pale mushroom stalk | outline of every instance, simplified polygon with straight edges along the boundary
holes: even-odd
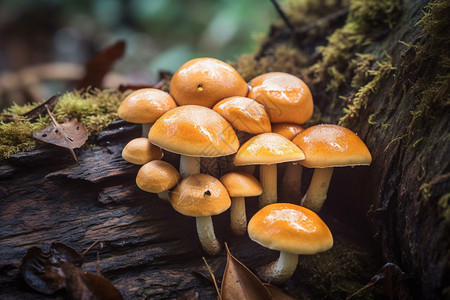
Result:
[[[158,193],[157,194],[160,199],[170,202],[169,190],[168,190]]]
[[[301,201],[301,205],[310,209],[316,212],[320,211],[327,196],[327,192],[334,168],[330,167],[327,168],[315,168],[310,184],[306,193]]]
[[[294,254],[282,251],[280,251],[280,255],[278,259],[271,263],[259,269],[258,273],[262,281],[273,283],[282,283],[289,279],[293,274],[297,268],[298,260],[298,254]]]
[[[245,235],[247,227],[246,209],[245,204],[245,197],[232,197],[231,199],[230,216],[231,228],[234,234],[238,236],[242,236]]]
[[[200,169],[201,165],[200,162],[201,158],[199,157],[195,157],[191,156],[181,155],[180,160],[180,175],[184,178],[188,176],[200,173]]]
[[[261,208],[269,204],[276,203],[277,201],[277,164],[270,164],[268,165],[260,165],[260,180],[262,187],[263,191],[259,198],[259,204],[260,208]]]
[[[220,252],[221,246],[216,237],[214,231],[213,224],[211,216],[204,216],[202,217],[196,217],[196,223],[198,236],[203,249],[210,255],[214,255]]]

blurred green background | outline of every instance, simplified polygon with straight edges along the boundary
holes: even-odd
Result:
[[[252,52],[255,48],[258,34],[267,33],[271,23],[278,19],[275,9],[269,0],[128,0],[1,0],[0,5],[0,72],[15,71],[30,65],[54,61],[82,64],[96,52],[121,39],[126,41],[127,46],[125,55],[115,67],[115,71],[126,75],[131,82],[146,82],[156,75],[159,70],[175,71],[182,63],[194,57],[209,56],[227,61],[236,59],[240,54]]]

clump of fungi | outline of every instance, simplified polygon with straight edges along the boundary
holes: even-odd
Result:
[[[197,58],[184,63],[171,79],[169,92],[153,89],[136,90],[125,99],[119,109],[119,116],[126,121],[143,124],[143,136],[129,142],[124,148],[122,155],[128,162],[142,166],[137,175],[136,182],[140,188],[170,202],[173,208],[183,215],[195,217],[199,241],[204,251],[211,255],[217,254],[223,249],[214,231],[212,216],[225,212],[231,207],[230,216],[232,232],[239,237],[247,233],[247,213],[245,207],[245,197],[260,196],[260,210],[253,215],[248,223],[248,234],[252,240],[268,248],[280,251],[280,257],[273,263],[259,269],[259,276],[264,281],[280,283],[289,279],[296,270],[299,254],[313,254],[331,249],[333,242],[331,232],[317,214],[326,198],[333,167],[363,165],[371,164],[370,152],[360,138],[350,130],[336,125],[324,124],[306,128],[304,124],[311,118],[314,104],[310,90],[302,80],[293,75],[280,72],[271,72],[255,77],[248,84],[232,66],[213,58]],[[300,194],[302,167],[315,168],[310,185],[300,204],[278,203],[277,180],[277,167],[279,163],[287,164],[284,179],[280,181],[296,194]],[[201,159],[227,157],[233,156],[233,165],[220,174],[206,174],[208,170],[201,172]],[[180,155],[180,166],[178,171],[170,162],[163,161],[163,150]],[[260,171],[257,177],[254,170],[258,165]]]

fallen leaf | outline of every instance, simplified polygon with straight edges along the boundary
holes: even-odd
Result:
[[[83,256],[70,247],[62,243],[55,242],[51,246],[48,252],[43,252],[41,248],[35,247],[30,248],[21,263],[20,268],[21,273],[26,283],[35,290],[45,294],[52,294],[66,286],[66,280],[61,268],[62,263],[70,263],[78,267],[83,264]]]
[[[57,122],[49,110],[47,106],[45,106],[50,117],[52,122],[49,126],[42,130],[33,133],[33,137],[41,141],[62,147],[69,149],[76,162],[78,162],[77,158],[73,150],[74,148],[78,148],[82,146],[87,141],[88,137],[88,132],[84,124],[74,119],[64,123],[60,124]]]
[[[125,52],[125,45],[126,45],[124,41],[119,41],[114,44],[108,47],[100,52],[88,61],[85,65],[85,75],[77,84],[77,89],[87,88],[90,87],[97,88],[101,88],[103,79],[105,75],[109,72],[116,60],[122,57]]]
[[[227,254],[227,262],[222,280],[221,291],[222,300],[232,300],[236,299],[245,300],[249,300],[253,299],[257,300],[272,299],[272,297],[268,290],[256,276],[244,265],[231,255],[227,245],[225,243]]]
[[[60,97],[60,95],[55,95],[51,97],[50,98],[26,113],[21,116],[23,116],[32,119],[36,118],[46,110],[46,107],[50,108],[54,106],[58,101]]]
[[[273,299],[280,300],[296,300],[296,298],[294,298],[286,294],[282,291],[274,286],[269,284],[263,284],[268,290],[271,295]]]
[[[85,300],[120,300],[124,298],[119,291],[114,286],[109,280],[102,276],[83,271],[74,265],[69,263],[64,263],[62,266],[62,270],[66,280],[66,290],[67,294],[70,299]]]

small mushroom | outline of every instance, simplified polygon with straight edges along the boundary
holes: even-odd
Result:
[[[303,160],[305,157],[302,151],[293,143],[291,141],[280,135],[275,133],[264,133],[253,137],[243,144],[235,155],[234,160],[235,166],[252,165],[260,165],[260,180],[263,191],[259,199],[259,203],[260,207],[277,202],[277,164],[282,162],[297,161]]]
[[[281,190],[283,193],[283,195],[289,195],[291,198],[297,196],[299,197],[301,194],[301,189],[302,177],[303,169],[301,165],[295,162],[287,162],[281,185]],[[277,123],[272,125],[272,132],[280,134],[292,141],[295,136],[304,130],[303,127],[297,124],[287,123]]]
[[[215,235],[211,216],[219,214],[227,210],[231,206],[231,201],[227,190],[219,180],[207,174],[194,174],[183,179],[175,188],[171,194],[171,203],[174,209],[180,213],[187,216],[196,217],[196,223],[198,236],[203,249],[210,255],[214,255],[220,252],[221,246]]]
[[[237,130],[253,134],[258,134],[266,132],[271,132],[271,126],[269,118],[263,106],[254,100],[246,97],[235,96],[226,98],[217,103],[212,109],[221,115]]]
[[[142,136],[147,137],[151,124],[155,122],[162,114],[176,107],[177,106],[171,95],[161,90],[152,88],[147,88],[134,91],[123,100],[118,109],[118,114],[121,119],[133,123],[142,123]]]
[[[262,104],[266,110],[272,123],[280,123],[287,122],[301,125],[310,119],[313,113],[313,101],[311,93],[307,85],[299,78],[291,74],[280,72],[269,72],[256,77],[249,82],[250,89],[247,96]]]
[[[170,201],[169,190],[173,188],[179,181],[181,177],[178,171],[170,164],[164,161],[158,160],[153,160],[143,165],[138,172],[136,179],[136,183],[138,187],[142,190],[152,193],[157,193],[159,198],[164,199],[162,200]]]
[[[250,174],[241,172],[230,172],[219,179],[227,189],[231,199],[230,218],[231,224],[231,228],[234,234],[238,236],[242,236],[245,235],[247,227],[247,222],[245,202],[245,197],[249,197],[258,196],[263,192],[260,184],[256,178]]]
[[[122,151],[122,158],[127,161],[134,164],[138,165],[142,165],[149,162],[153,160],[162,159],[163,155],[161,148],[152,144],[147,138],[142,137],[140,138],[136,138],[132,140],[126,145]]]
[[[164,149],[181,155],[180,160],[180,173],[183,178],[193,174],[200,173],[200,157],[219,157],[233,154],[239,149],[239,142],[234,130],[228,122],[220,115],[211,109],[202,106],[194,105],[186,105],[175,108],[169,111],[160,117],[153,125],[149,133],[149,140],[153,143]]]
[[[364,165],[370,165],[372,160],[371,155],[367,147],[361,139],[354,133],[350,130],[342,126],[327,124],[323,124],[310,127],[299,134],[292,141],[304,151],[306,159],[300,162],[304,166],[310,168],[315,168],[310,184],[306,193],[301,202],[303,206],[307,207],[316,212],[320,211],[327,196],[328,189],[334,167],[338,167]]]
[[[173,97],[178,105],[199,105],[211,108],[219,101],[224,98],[232,96],[246,96],[248,89],[247,84],[240,74],[231,66],[219,60],[212,58],[197,58],[189,61],[182,65],[176,72],[171,79],[170,86],[170,93]]]
[[[333,246],[333,237],[328,227],[317,214],[307,208],[292,204],[286,203],[277,203],[266,206],[260,210],[250,219],[248,227],[249,237],[254,241],[269,249],[281,251],[278,259],[270,264],[259,269],[258,272],[261,280],[273,283],[280,283],[284,282],[290,278],[296,270],[298,263],[298,255],[313,254],[323,252],[329,249]]]

